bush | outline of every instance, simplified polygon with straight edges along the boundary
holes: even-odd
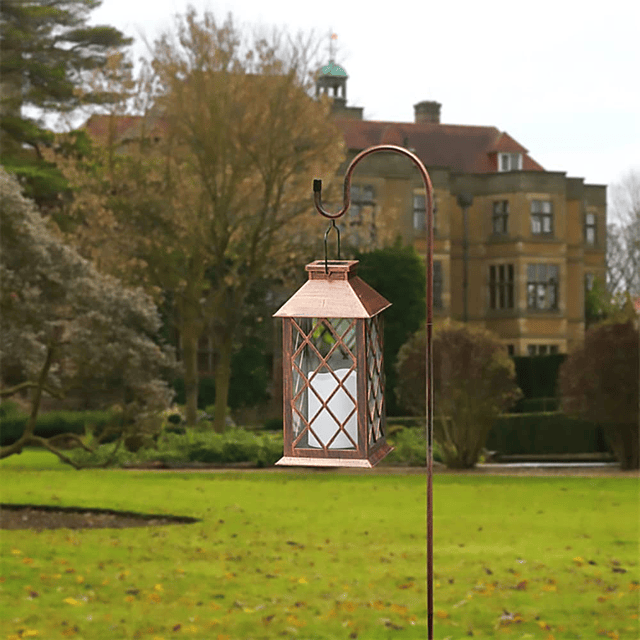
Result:
[[[424,427],[413,427],[409,428],[400,428],[395,430],[393,434],[389,436],[388,441],[394,448],[391,454],[385,459],[385,464],[418,467],[426,467],[426,436]],[[443,461],[439,447],[434,443],[433,459],[439,462]]]
[[[81,435],[85,433],[87,426],[97,434],[112,426],[120,424],[120,416],[113,411],[52,411],[38,416],[34,432],[37,437],[47,438],[67,433]],[[26,414],[16,412],[0,418],[0,446],[12,444],[20,438],[25,429],[28,418]]]
[[[143,448],[134,454],[120,450],[114,461],[115,465],[129,465],[149,463],[161,463],[167,466],[178,466],[196,463],[218,465],[241,463],[248,463],[258,467],[272,466],[282,455],[283,447],[281,434],[258,434],[235,428],[220,435],[211,431],[198,431],[190,429],[183,435],[165,432],[157,439],[153,447]],[[73,459],[87,466],[101,466],[107,460],[114,450],[114,445],[103,445],[93,454],[79,450],[72,452]]]
[[[573,418],[560,412],[547,412],[549,413],[505,414],[497,417],[487,440],[486,448],[504,455],[525,454],[565,454],[600,453],[608,451],[601,428],[591,421]]]
[[[433,368],[434,406],[434,439],[438,442],[446,465],[455,468],[470,468],[476,464],[496,417],[514,404],[521,394],[515,382],[515,366],[497,336],[485,330],[472,328],[458,323],[446,322],[433,332]],[[424,331],[419,331],[401,348],[397,362],[399,386],[396,393],[404,407],[414,415],[425,415],[425,388],[426,384],[425,339]]]
[[[640,371],[640,355],[638,329],[633,321],[623,323],[609,323],[596,326],[586,333],[584,343],[570,353],[560,370],[559,379],[563,408],[567,413],[596,422],[602,426],[622,469],[640,469],[639,381]]]

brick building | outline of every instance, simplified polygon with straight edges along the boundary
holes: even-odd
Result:
[[[317,94],[327,94],[333,101],[334,120],[343,132],[350,160],[360,151],[375,144],[396,144],[414,151],[427,167],[433,183],[435,199],[434,310],[436,317],[458,319],[496,332],[513,355],[564,353],[583,338],[585,323],[585,293],[596,278],[605,278],[606,186],[585,184],[583,179],[545,170],[519,142],[495,127],[445,124],[440,121],[441,104],[431,101],[416,103],[414,123],[364,121],[362,108],[346,106],[347,73],[333,62],[323,68],[317,83]],[[421,254],[426,253],[425,195],[421,177],[409,159],[391,154],[374,154],[358,165],[352,180],[352,210],[343,221],[345,239],[364,244],[401,236],[405,243],[412,243]]]

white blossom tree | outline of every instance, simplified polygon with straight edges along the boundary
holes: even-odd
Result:
[[[16,180],[0,166],[0,318],[0,357],[2,361],[2,384],[0,396],[4,398],[29,390],[30,414],[24,432],[15,443],[0,447],[0,458],[18,453],[27,445],[44,446],[69,463],[74,464],[59,448],[60,435],[48,439],[35,435],[35,427],[43,393],[60,398],[72,390],[82,388],[84,392],[119,391],[125,422],[134,432],[145,416],[168,404],[172,395],[162,375],[175,367],[174,354],[157,339],[161,324],[155,305],[141,290],[126,289],[115,278],[101,274],[73,249],[63,243],[30,201],[25,199]],[[73,439],[81,446],[88,446],[80,436],[69,434],[64,440]]]

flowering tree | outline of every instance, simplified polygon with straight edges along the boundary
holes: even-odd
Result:
[[[158,341],[160,322],[154,303],[141,291],[124,288],[115,278],[102,275],[54,234],[32,203],[22,196],[17,181],[0,167],[0,220],[2,229],[0,267],[0,312],[2,320],[0,335],[0,356],[3,368],[1,398],[30,390],[30,414],[24,433],[15,443],[0,448],[0,459],[19,452],[24,446],[36,444],[47,448],[66,461],[72,463],[57,446],[57,436],[48,439],[35,436],[34,431],[43,393],[60,398],[76,388],[85,391],[119,390],[125,421],[134,431],[149,413],[167,405],[172,396],[162,376],[175,366],[172,353]],[[66,435],[82,446],[87,446],[79,436]]]
[[[462,324],[449,322],[435,329],[433,339],[434,425],[434,439],[439,443],[446,466],[457,468],[470,468],[476,464],[496,417],[511,406],[522,395],[515,381],[515,365],[496,335],[482,329],[475,329]],[[400,350],[397,361],[398,381],[396,392],[401,404],[414,415],[425,415],[426,353],[424,329],[415,334]]]

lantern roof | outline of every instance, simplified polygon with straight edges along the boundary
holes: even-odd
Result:
[[[309,276],[309,280],[275,313],[273,317],[310,317],[333,318],[372,318],[392,304],[356,275],[358,260],[332,261],[317,260],[305,266]]]

